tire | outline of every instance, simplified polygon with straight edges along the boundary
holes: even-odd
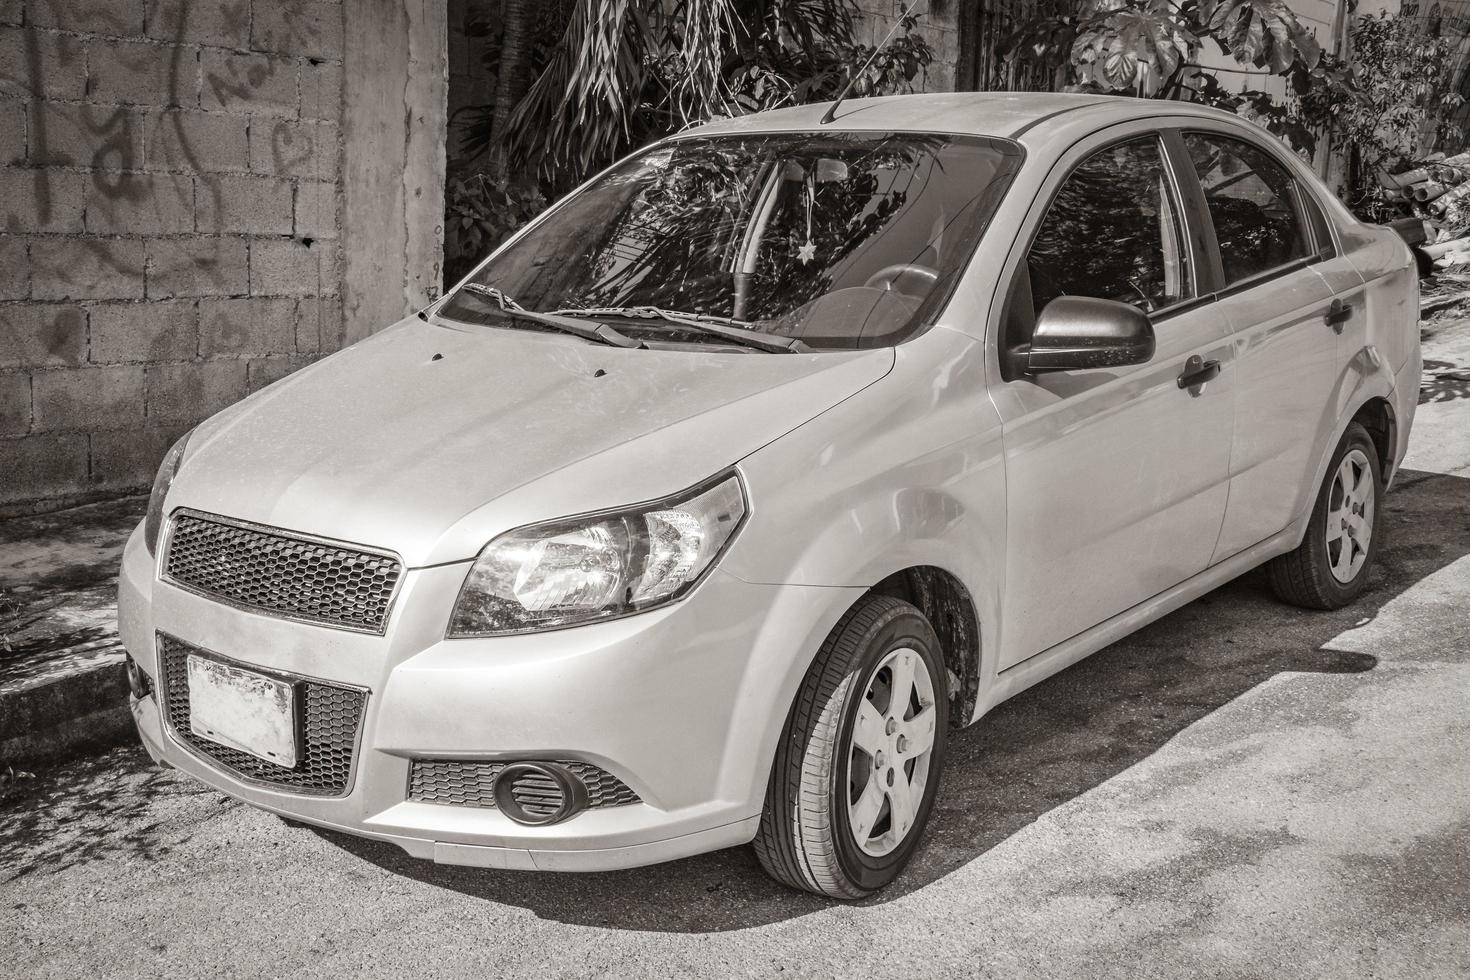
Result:
[[[947,678],[936,634],[924,616],[910,603],[886,596],[868,596],[844,615],[822,646],[804,680],[782,731],[754,850],[763,867],[774,878],[792,887],[848,901],[869,895],[895,880],[914,853],[932,809],[944,757],[948,724]],[[891,689],[895,680],[911,692],[905,704],[896,704]],[[918,750],[932,724],[928,751]],[[912,686],[902,678],[912,670]]]
[[[1383,541],[1383,524],[1376,519],[1382,513],[1383,483],[1378,451],[1367,431],[1356,422],[1350,423],[1338,445],[1317,496],[1303,541],[1294,551],[1268,562],[1267,571],[1274,594],[1284,602],[1307,608],[1326,610],[1338,609],[1354,601],[1366,587],[1373,561]],[[1355,476],[1361,481],[1351,499],[1343,501],[1344,482]]]

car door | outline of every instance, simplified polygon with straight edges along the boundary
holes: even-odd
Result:
[[[1158,132],[1135,125],[1108,130],[1073,147],[1059,162],[1018,240],[1001,330],[1001,350],[1025,347],[1040,309],[1058,295],[1084,295],[1132,302],[1150,314],[1157,340],[1155,355],[1145,364],[1118,368],[1004,376],[991,395],[1002,418],[1007,488],[1007,547],[999,658],[1003,668],[1027,659],[1187,579],[1208,566],[1225,509],[1233,399],[1229,343],[1224,321],[1200,294],[1202,254],[1183,209],[1179,186]],[[1222,372],[1208,383],[1182,388],[1179,380],[1195,358],[1219,362]]]
[[[1283,530],[1297,515],[1303,485],[1311,480],[1320,452],[1318,433],[1330,429],[1338,362],[1337,336],[1327,318],[1337,298],[1332,283],[1317,270],[1335,257],[1330,241],[1319,245],[1294,176],[1276,154],[1241,133],[1201,130],[1181,132],[1179,143],[1199,180],[1220,287],[1216,305],[1230,323],[1236,391],[1228,504],[1213,561],[1221,561]]]

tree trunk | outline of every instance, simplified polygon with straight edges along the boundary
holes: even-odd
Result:
[[[492,127],[491,171],[496,178],[502,180],[506,177],[507,155],[504,140],[510,117],[530,86],[530,57],[532,42],[532,16],[535,6],[533,0],[502,0],[503,33],[501,43],[497,82],[493,104]]]

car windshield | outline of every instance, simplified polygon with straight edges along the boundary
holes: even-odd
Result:
[[[486,300],[491,287],[518,309],[601,321],[632,337],[729,345],[717,332],[696,329],[696,318],[776,337],[793,338],[816,350],[887,346],[905,339],[935,315],[948,297],[1020,161],[1020,148],[1003,140],[945,135],[873,133],[795,133],[678,139],[652,148],[625,161],[566,201],[472,276],[478,290],[459,290],[438,312],[448,319],[534,329],[526,317],[510,317],[503,303]]]

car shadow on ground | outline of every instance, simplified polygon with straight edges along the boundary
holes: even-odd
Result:
[[[1384,604],[1470,552],[1470,479],[1405,470],[1387,501],[1388,548],[1381,553],[1369,591],[1351,608],[1325,613],[1290,608],[1274,600],[1260,571],[1251,572],[1003,704],[975,725],[952,736],[939,801],[923,847],[900,881],[867,903],[884,903],[914,891],[973,861],[1044,815],[1148,757],[1185,728],[1281,672],[1352,673],[1374,669],[1374,656],[1331,649],[1335,638],[1375,617]],[[765,877],[748,846],[657,866],[620,872],[566,875],[492,871],[441,866],[411,858],[393,846],[318,829],[318,834],[373,864],[427,884],[492,902],[526,908],[543,918],[575,924],[646,931],[706,932],[746,928],[799,917],[829,904],[819,898],[791,891]]]

